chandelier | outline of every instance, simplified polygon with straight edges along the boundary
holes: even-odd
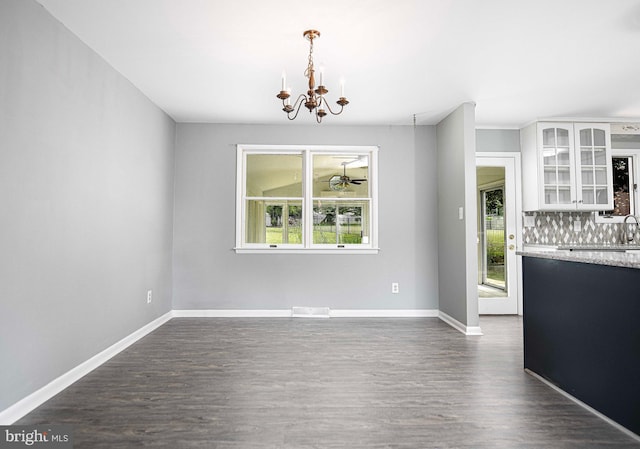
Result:
[[[300,109],[303,104],[308,109],[310,113],[314,113],[318,123],[321,123],[323,117],[327,115],[327,111],[333,115],[337,115],[341,114],[344,108],[349,102],[344,95],[344,83],[341,83],[341,93],[339,99],[336,103],[341,107],[337,112],[332,110],[324,96],[329,92],[323,84],[323,73],[321,70],[318,88],[315,85],[315,70],[313,60],[313,45],[314,39],[320,37],[320,32],[316,30],[307,30],[302,34],[310,43],[310,47],[307,68],[303,74],[308,78],[308,88],[307,95],[301,94],[292,106],[290,99],[290,92],[286,85],[286,77],[284,72],[282,78],[282,88],[277,97],[283,101],[283,111],[286,113],[289,120],[294,120],[297,116]]]

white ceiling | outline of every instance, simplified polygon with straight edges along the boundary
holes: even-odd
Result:
[[[478,127],[518,127],[537,118],[566,117],[615,118],[630,119],[640,117],[640,0],[327,0],[321,1],[291,0],[38,0],[46,9],[178,122],[253,123],[288,123],[276,95],[281,87],[281,74],[284,69],[294,94],[305,90],[303,73],[307,62],[308,44],[301,32],[314,27],[323,33],[314,46],[315,63],[325,67],[325,82],[332,102],[338,99],[340,77],[345,79],[345,93],[351,103],[340,117],[325,117],[324,124],[410,124],[415,113],[418,124],[435,124],[458,105],[469,100],[476,103],[476,119]],[[315,124],[305,109],[294,123]]]

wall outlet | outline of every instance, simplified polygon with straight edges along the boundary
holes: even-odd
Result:
[[[395,282],[393,283],[392,284],[391,289],[392,293],[396,294],[399,293],[399,283]]]
[[[534,227],[535,225],[535,219],[533,215],[525,215],[524,218],[524,223],[523,223],[525,227]]]
[[[152,301],[152,290],[148,290],[147,293],[147,304],[150,304]]]

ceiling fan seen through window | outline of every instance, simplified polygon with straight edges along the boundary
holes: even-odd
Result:
[[[347,163],[343,163],[343,175],[336,175],[332,176],[329,180],[329,186],[331,190],[338,191],[345,191],[352,184],[357,185],[361,185],[362,182],[366,182],[368,180],[365,178],[355,178],[353,179],[346,175],[346,169]]]

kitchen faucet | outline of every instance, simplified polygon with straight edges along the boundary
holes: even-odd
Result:
[[[636,216],[630,214],[625,216],[623,224],[622,233],[622,243],[635,243],[636,237],[640,226],[640,222]],[[628,221],[631,217],[636,223],[628,223]]]

